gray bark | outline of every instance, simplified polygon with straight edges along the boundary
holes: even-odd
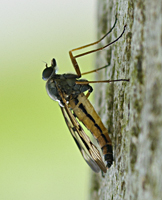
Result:
[[[103,46],[116,38],[122,32],[124,24],[127,24],[127,28],[123,37],[115,44],[97,53],[97,61],[96,67],[100,67],[106,64],[110,65],[105,70],[99,71],[96,75],[96,80],[113,79],[130,78],[130,82],[119,82],[108,84],[104,83],[99,85],[95,85],[95,93],[96,109],[109,131],[113,146],[114,160],[113,166],[110,168],[104,178],[99,174],[92,174],[91,181],[90,199],[97,200],[117,200],[121,199],[132,200],[161,200],[162,198],[162,103],[162,0],[98,0],[98,38],[104,35],[112,26],[115,20],[116,12],[118,20],[114,31],[98,46]]]

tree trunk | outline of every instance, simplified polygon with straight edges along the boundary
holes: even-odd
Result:
[[[121,199],[130,200],[162,200],[162,158],[161,154],[162,150],[162,0],[98,0],[98,38],[101,38],[114,24],[116,13],[118,21],[112,33],[101,42],[98,46],[103,46],[117,38],[123,30],[124,25],[127,24],[126,31],[121,39],[111,46],[97,53],[97,61],[96,67],[100,67],[108,64],[107,68],[96,73],[97,80],[130,78],[130,82],[118,82],[106,84],[106,83],[95,85],[95,93],[96,109],[100,116],[103,122],[107,127],[112,140],[113,148],[114,161],[112,166],[104,177],[99,174],[92,174],[91,183],[91,190],[90,199],[95,200],[117,200]]]

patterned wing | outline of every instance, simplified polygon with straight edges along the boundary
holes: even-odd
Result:
[[[65,107],[60,107],[66,123],[72,136],[78,147],[83,157],[92,170],[97,173],[101,170],[105,173],[107,172],[107,169],[96,146],[92,143],[90,139],[86,134],[81,126],[72,113],[66,103]]]

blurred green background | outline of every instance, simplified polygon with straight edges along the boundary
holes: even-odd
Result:
[[[45,89],[45,83],[42,79],[41,73],[45,66],[44,61],[50,64],[50,60],[55,56],[59,69],[59,73],[68,72],[75,72],[69,58],[68,51],[76,47],[95,41],[96,31],[96,6],[94,0],[83,1],[65,0],[60,1],[52,0],[41,1],[35,0],[33,1],[7,0],[1,2],[0,11],[0,53],[1,57],[0,62],[0,163],[0,200],[47,200],[62,199],[76,200],[87,199],[90,174],[90,170],[80,154],[66,126],[57,103],[51,100],[47,95]],[[86,56],[78,59],[82,71],[88,71],[93,65],[93,56]]]

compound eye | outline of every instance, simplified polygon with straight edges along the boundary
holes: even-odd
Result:
[[[52,74],[54,70],[54,68],[52,67],[48,67],[44,69],[42,75],[42,79],[46,81],[46,80],[50,79],[49,78]]]

